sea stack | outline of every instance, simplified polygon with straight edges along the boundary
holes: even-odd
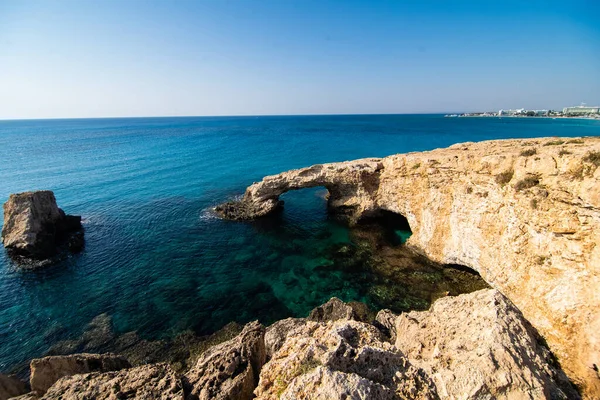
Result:
[[[47,261],[64,251],[78,252],[83,248],[84,242],[82,225],[80,216],[67,215],[57,205],[53,191],[34,191],[10,195],[8,200],[4,205],[4,223],[2,231],[2,242],[11,258],[21,264],[26,264],[34,266],[40,265],[40,261]]]

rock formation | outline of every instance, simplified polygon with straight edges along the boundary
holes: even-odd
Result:
[[[440,397],[469,398],[519,398],[526,394],[526,398],[572,399],[579,396],[571,388],[567,378],[561,370],[557,369],[549,350],[539,342],[539,336],[511,302],[495,290],[483,290],[455,297],[447,297],[437,300],[429,311],[404,313],[394,319],[390,327],[396,348],[416,366],[426,372],[434,382]],[[383,312],[385,322],[389,312]]]
[[[184,377],[188,387],[187,400],[224,400],[231,399],[248,400],[253,398],[253,390],[257,386],[260,371],[266,359],[264,336],[265,328],[257,322],[253,322],[246,325],[241,333],[235,338],[212,348],[202,355],[198,361]]]
[[[575,399],[579,397],[536,333],[510,301],[493,288],[437,300],[429,311],[395,315],[388,311],[381,311],[373,324],[355,320],[354,308],[335,299],[311,312],[324,317],[315,320],[290,318],[273,324],[267,331],[257,322],[248,323],[239,335],[207,350],[185,374],[181,375],[167,363],[160,363],[120,369],[121,365],[109,365],[115,356],[85,354],[42,359],[32,361],[32,392],[20,400],[53,399],[220,399],[341,399],[544,399]],[[323,310],[345,310],[344,312],[322,314]],[[41,388],[41,371],[46,378]]]
[[[26,262],[30,260],[46,260],[56,255],[60,247],[64,247],[74,252],[80,251],[83,247],[83,232],[81,224],[81,217],[77,216],[66,215],[57,205],[53,192],[49,191],[37,191],[15,194],[11,194],[8,200],[4,205],[4,223],[2,231],[2,241],[9,254],[18,261]]]
[[[33,359],[30,365],[31,373],[30,383],[32,390],[40,395],[44,394],[50,387],[62,377],[93,372],[103,372],[119,370],[130,367],[129,362],[121,356],[110,354],[89,354],[84,353],[68,356],[52,356],[39,359]]]
[[[474,293],[440,299],[434,303],[430,311],[408,313],[396,316],[389,312],[382,312],[384,325],[388,324],[396,339],[393,346],[376,326],[347,318],[318,322],[297,319],[292,327],[288,321],[284,340],[261,372],[259,386],[255,391],[258,399],[371,399],[437,399],[497,399],[530,398],[573,399],[579,397],[560,368],[554,365],[549,350],[536,342],[539,336],[510,302],[496,290],[486,289]]]
[[[318,165],[267,177],[248,188],[242,200],[217,207],[217,211],[228,219],[248,219],[266,215],[279,206],[279,197],[285,191],[324,185],[330,193],[328,204],[332,211],[353,223],[384,210],[406,216],[413,233],[406,244],[437,262],[467,266],[477,271],[492,286],[509,298],[544,337],[568,374],[589,397],[600,397],[600,246],[600,138],[567,139],[543,138],[465,143],[434,151],[396,155],[380,159],[366,159],[347,162]]]
[[[83,400],[91,399],[100,400],[126,399],[149,400],[183,400],[183,389],[181,380],[167,364],[152,364],[114,372],[81,374],[65,377],[55,383],[41,399],[46,400],[60,400],[64,399]]]
[[[0,400],[6,400],[10,398],[18,396],[27,392],[27,386],[25,383],[14,377],[0,374]]]

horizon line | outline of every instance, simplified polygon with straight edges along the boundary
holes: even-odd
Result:
[[[222,114],[216,115],[172,115],[150,116],[112,116],[90,117],[51,117],[13,118],[0,118],[0,122],[7,121],[36,121],[59,120],[73,120],[96,119],[130,119],[153,118],[215,118],[260,117],[286,117],[319,116],[365,116],[394,115],[437,115],[458,114],[478,112],[483,112],[481,111],[446,111],[442,112],[424,112],[402,113],[342,113],[302,114],[236,114],[226,115]]]

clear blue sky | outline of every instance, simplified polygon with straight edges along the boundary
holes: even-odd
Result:
[[[357,113],[423,113],[521,108],[560,108],[585,102],[591,105],[600,105],[600,0],[524,1],[331,1],[253,0],[189,1],[84,0],[66,1],[0,0],[0,118],[112,117],[117,116],[314,114]]]

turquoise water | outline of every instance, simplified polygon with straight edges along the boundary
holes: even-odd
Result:
[[[258,318],[264,323],[290,316],[305,316],[308,311],[333,296],[366,302],[374,307],[406,308],[410,282],[403,288],[402,279],[373,277],[373,271],[360,270],[362,254],[350,231],[327,218],[323,189],[316,188],[286,194],[283,214],[249,224],[219,220],[210,211],[211,207],[243,193],[245,187],[266,175],[313,164],[431,149],[465,141],[523,137],[600,135],[600,122],[577,120],[470,118],[444,118],[440,116],[303,116],[289,117],[166,118],[11,121],[0,121],[0,201],[5,202],[10,193],[39,189],[53,189],[60,205],[67,213],[83,215],[86,234],[86,250],[50,268],[33,272],[20,272],[0,250],[0,371],[9,371],[14,365],[44,354],[53,343],[80,335],[86,324],[99,313],[111,314],[117,332],[137,331],[143,338],[165,338],[187,329],[203,334],[215,331],[231,320],[242,322]],[[442,279],[432,271],[432,285]],[[406,231],[397,234],[406,239]]]

